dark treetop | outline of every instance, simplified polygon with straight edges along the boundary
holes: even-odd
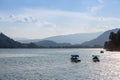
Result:
[[[111,32],[109,38],[109,40],[105,42],[104,47],[106,50],[113,51],[120,51],[120,28],[117,33]]]

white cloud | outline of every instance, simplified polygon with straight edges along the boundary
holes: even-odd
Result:
[[[99,17],[99,20],[105,22],[120,22],[120,18],[108,17]]]
[[[93,5],[90,9],[90,13],[94,15],[95,14],[96,14],[100,11],[101,11],[104,6],[105,0],[97,0],[98,2],[98,4],[94,6]]]
[[[9,34],[12,30],[16,32],[16,33],[18,32],[20,34],[15,34],[11,33],[14,36],[30,38],[42,38],[57,35],[65,34],[82,33],[93,32],[104,31],[110,29],[117,28],[115,27],[120,27],[119,25],[120,21],[120,18],[110,17],[97,17],[87,13],[73,12],[58,10],[45,10],[29,9],[25,9],[24,11],[18,14],[8,14],[10,15],[6,14],[8,13],[0,15],[2,18],[0,20],[1,23],[7,23],[5,24],[0,25],[5,27],[0,27],[1,30],[4,30],[4,32],[8,32]],[[93,12],[95,12],[99,9],[95,8],[94,7]],[[6,27],[8,28],[5,28]]]
[[[56,25],[52,23],[45,21],[38,21],[34,23],[36,24],[36,25],[40,27],[51,27],[49,28],[53,27],[56,27]]]
[[[92,13],[90,14],[95,14],[103,8],[103,5],[97,5],[99,6],[95,6],[91,7],[90,12]]]

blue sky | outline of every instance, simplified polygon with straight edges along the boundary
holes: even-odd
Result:
[[[120,0],[0,0],[0,31],[8,35],[13,38],[27,38],[32,39],[36,38],[38,39],[47,37],[51,36],[60,35],[70,34],[79,33],[88,33],[103,31],[116,28],[120,28],[120,4]]]

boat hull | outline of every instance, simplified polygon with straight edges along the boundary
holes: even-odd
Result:
[[[71,62],[77,62],[75,63],[80,62],[82,61],[78,59],[71,59]]]
[[[100,62],[100,60],[98,59],[93,59],[93,62]]]

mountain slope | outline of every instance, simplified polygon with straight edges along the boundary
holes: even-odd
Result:
[[[39,47],[34,44],[32,43],[27,44],[23,44],[12,39],[6,36],[5,34],[1,33],[0,34],[0,48],[36,48]]]
[[[106,31],[102,34],[96,38],[92,40],[88,41],[85,42],[80,45],[89,46],[94,46],[98,45],[103,47],[106,40],[107,41],[109,38],[110,32],[115,32],[115,33],[120,29],[116,28],[117,29],[114,29]]]
[[[22,47],[21,43],[18,42],[13,40],[14,39],[11,39],[2,33],[0,33],[0,48],[13,48]]]
[[[43,40],[50,40],[54,41],[58,43],[67,43],[76,44],[80,44],[86,41],[88,41],[95,38],[101,34],[100,32],[98,33],[83,33],[75,34],[65,35],[55,36],[46,38]]]
[[[42,40],[44,41],[40,41],[35,43],[37,46],[50,47],[60,47],[67,46],[71,46],[71,44],[69,43],[57,43],[53,41],[47,40]]]
[[[100,33],[82,33],[74,34],[66,35],[54,36],[42,39],[38,39],[28,40],[30,39],[26,40],[18,40],[19,42],[24,43],[36,42],[44,40],[48,40],[53,41],[59,43],[67,43],[76,44],[80,44],[86,41],[92,40],[93,39],[100,35],[102,32],[98,32]]]

